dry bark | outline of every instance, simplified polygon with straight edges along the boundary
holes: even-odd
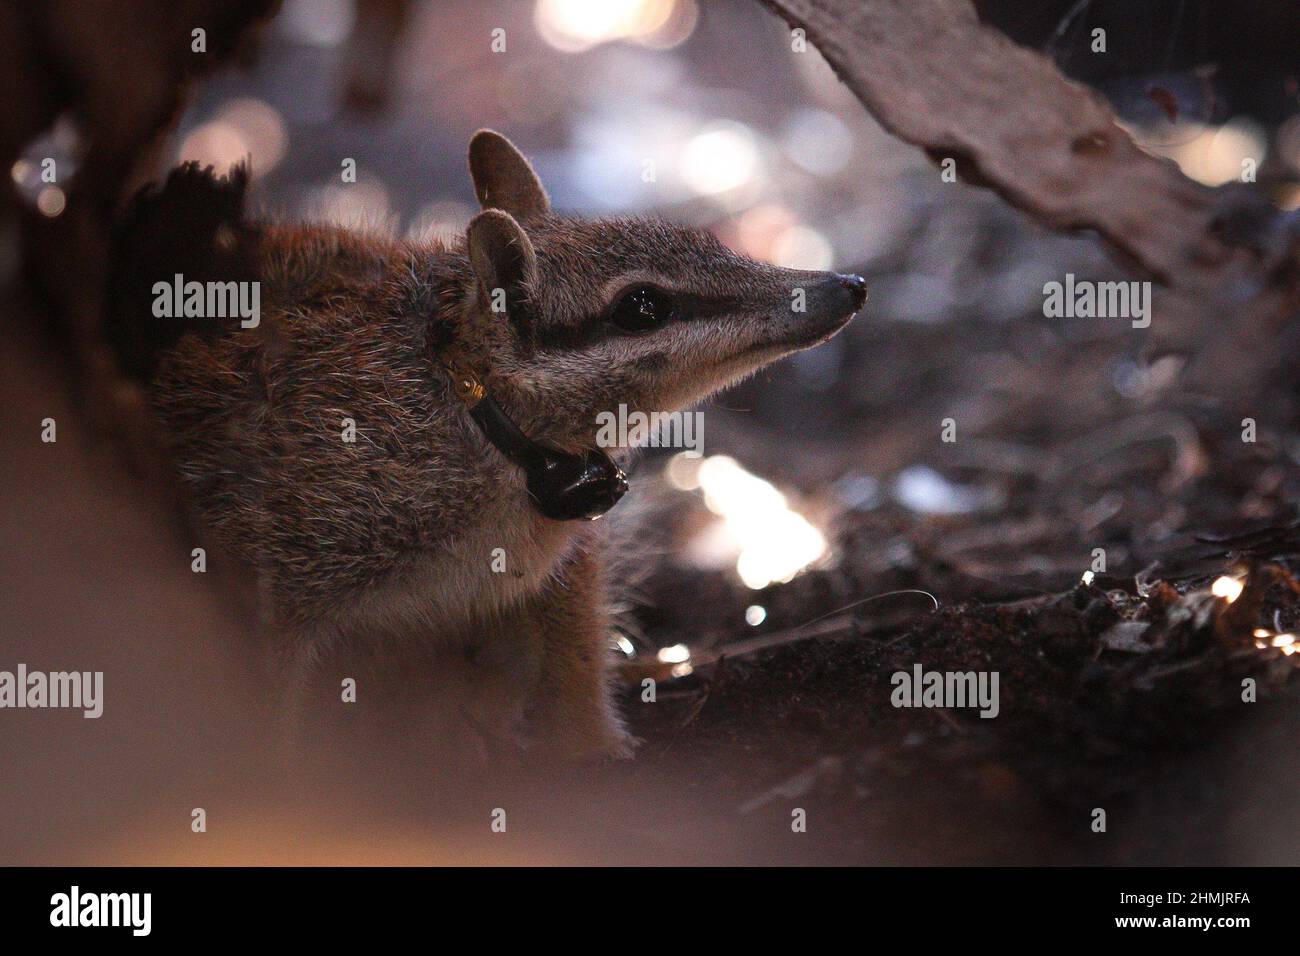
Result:
[[[965,178],[988,185],[1008,201],[1055,227],[1096,229],[1116,249],[1163,280],[1182,273],[1190,262],[1220,261],[1230,253],[1209,231],[1215,208],[1212,192],[1184,178],[1173,163],[1145,154],[1116,123],[1112,111],[1098,94],[1065,78],[1049,60],[979,22],[972,4],[959,0],[763,0],[787,21],[803,30],[851,90],[889,131],[939,157],[954,157]]]

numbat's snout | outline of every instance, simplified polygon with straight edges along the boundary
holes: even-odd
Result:
[[[113,289],[117,338],[130,367],[149,379],[152,401],[198,519],[209,534],[256,573],[264,626],[279,651],[290,695],[342,648],[417,648],[439,694],[440,655],[459,670],[472,659],[484,684],[447,708],[439,734],[551,742],[571,753],[627,753],[630,747],[609,692],[607,590],[602,553],[606,522],[573,521],[609,507],[622,492],[617,466],[626,449],[596,447],[597,415],[620,408],[648,413],[680,410],[789,353],[834,335],[865,302],[865,284],[860,277],[777,268],[736,254],[706,232],[651,219],[580,220],[556,215],[528,161],[503,136],[483,130],[470,142],[470,169],[482,210],[453,245],[355,234],[329,225],[289,226],[243,220],[244,170],[221,179],[192,165],[174,171],[163,188],[139,196],[118,228]],[[258,283],[260,312],[256,328],[198,309],[170,318],[151,309],[152,288],[179,275],[204,283]],[[550,487],[530,470],[532,460],[564,464]],[[563,499],[548,511],[542,498],[571,486],[594,497]]]

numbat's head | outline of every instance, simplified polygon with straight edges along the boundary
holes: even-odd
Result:
[[[239,319],[157,315],[154,283],[180,275],[200,282],[260,279],[261,327],[234,336],[228,349],[260,349],[236,363],[255,374],[253,394],[283,392],[274,380],[291,369],[295,381],[312,379],[321,398],[344,387],[343,368],[378,374],[396,362],[432,372],[451,355],[471,369],[527,435],[570,451],[592,446],[600,412],[677,411],[787,354],[822,343],[844,326],[866,299],[865,282],[858,276],[777,268],[731,252],[709,233],[647,218],[582,220],[557,216],[528,161],[501,135],[484,129],[470,141],[469,162],[482,211],[469,223],[463,248],[398,241],[329,227],[250,223],[242,215],[245,168],[220,181],[191,163],[175,171],[161,191],[141,195],[120,228],[115,247],[114,296],[122,319],[112,327],[128,367],[148,377],[157,355],[147,353],[192,331],[202,338],[238,329]],[[351,377],[353,392],[368,387],[368,374]],[[387,395],[411,380],[390,375]],[[197,345],[172,358],[183,361]]]
[[[699,400],[787,354],[822,343],[841,330],[866,298],[865,282],[858,276],[772,267],[732,252],[706,231],[677,227],[656,219],[577,220],[553,215],[545,190],[525,158],[505,137],[484,129],[470,141],[469,162],[482,211],[467,226],[466,249],[474,280],[466,292],[464,324],[479,331],[469,337],[489,346],[480,362],[490,367],[495,390],[513,393],[512,407],[532,433],[569,448],[591,443],[598,413],[626,405],[629,411],[673,411]]]

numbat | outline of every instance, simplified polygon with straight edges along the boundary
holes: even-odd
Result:
[[[483,130],[470,143],[469,164],[481,208],[461,241],[448,246],[356,234],[334,226],[257,224],[243,220],[244,169],[221,180],[191,164],[174,171],[163,188],[137,197],[118,228],[113,283],[116,341],[128,367],[148,380],[148,392],[199,526],[256,574],[262,624],[279,655],[288,699],[300,693],[332,649],[369,643],[421,649],[435,673],[411,673],[411,681],[438,687],[437,657],[479,664],[507,689],[469,709],[454,732],[539,741],[574,755],[630,753],[630,742],[613,702],[602,522],[586,521],[613,506],[627,486],[616,464],[628,449],[596,449],[597,416],[621,408],[648,413],[681,410],[792,352],[818,345],[837,333],[863,304],[866,285],[856,276],[776,268],[733,253],[708,233],[652,219],[579,220],[555,215],[531,166],[506,138]],[[188,280],[259,283],[261,322],[241,329],[237,318],[154,315],[152,289],[180,273]]]

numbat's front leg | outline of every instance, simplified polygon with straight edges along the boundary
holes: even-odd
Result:
[[[529,602],[528,623],[540,634],[543,658],[533,708],[533,721],[539,741],[575,756],[631,757],[636,740],[627,733],[613,700],[613,654],[609,643],[611,620],[605,602],[607,593],[599,549],[594,547],[567,560],[554,578]]]

